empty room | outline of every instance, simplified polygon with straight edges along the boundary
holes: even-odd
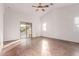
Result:
[[[79,4],[77,3],[0,3],[0,55],[3,56],[79,56]]]

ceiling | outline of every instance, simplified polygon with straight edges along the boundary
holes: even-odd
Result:
[[[41,15],[42,15],[48,12],[53,9],[58,8],[64,7],[67,6],[72,5],[72,3],[53,3],[55,4],[51,6],[46,9],[46,11],[41,13],[42,12],[36,12],[34,7],[31,6],[33,5],[37,5],[37,3],[6,3],[5,6],[5,8],[11,10],[16,11],[22,13],[24,13],[32,15],[36,13],[40,14]],[[48,3],[43,3],[46,4],[50,4]]]

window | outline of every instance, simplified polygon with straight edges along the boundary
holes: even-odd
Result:
[[[43,23],[43,28],[42,26],[43,31],[46,31],[46,28],[47,24],[45,23]]]
[[[76,29],[75,27],[75,29],[78,31],[79,31],[79,17],[75,17],[74,21]]]
[[[74,22],[75,22],[76,27],[79,28],[79,17],[76,17]]]

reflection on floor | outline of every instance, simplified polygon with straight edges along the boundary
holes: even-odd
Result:
[[[8,56],[8,55],[10,56],[13,55],[13,56],[72,56],[72,55],[79,55],[79,44],[78,43],[68,42],[67,41],[57,40],[57,39],[50,39],[50,38],[45,38],[45,37],[38,37],[38,38],[34,38],[34,39],[32,39],[32,41],[30,42],[30,40],[28,39],[25,41],[22,40],[22,42],[20,42],[21,43],[16,46],[16,47],[13,48],[7,52],[2,55],[7,55]],[[7,47],[6,49],[8,49]],[[28,42],[29,42],[29,43]],[[30,44],[29,44],[30,43]]]
[[[17,40],[12,40],[10,41],[4,41],[3,44],[5,45],[12,42],[13,42]]]

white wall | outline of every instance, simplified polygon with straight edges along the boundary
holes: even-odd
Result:
[[[32,23],[32,29],[33,37],[38,36],[39,36],[39,34],[40,30],[38,29],[40,29],[39,24],[40,23],[38,17],[36,18],[34,17],[35,15],[33,17],[28,15],[29,14],[25,14],[17,12],[12,10],[6,9],[5,14],[4,21],[5,27],[4,25],[5,29],[5,32],[4,30],[5,34],[4,37],[4,41],[13,40],[20,39],[20,21],[28,22]]]
[[[43,31],[42,29],[42,35],[48,37],[55,37],[57,33],[57,31],[56,26],[57,28],[56,19],[56,14],[57,16],[56,11],[53,10],[51,14],[51,12],[46,14],[42,17],[41,18],[42,26],[45,22],[47,24],[46,27],[46,31]]]
[[[19,33],[20,25],[20,21],[31,22],[32,22],[33,26],[33,30],[32,28],[33,32],[33,37],[38,36],[40,36],[40,34],[43,36],[54,38],[65,40],[69,41],[78,42],[79,42],[79,28],[77,28],[74,22],[75,17],[79,17],[79,5],[78,4],[74,5],[73,5],[60,8],[54,9],[41,17],[42,18],[36,17],[35,16],[35,15],[28,16],[30,15],[27,14],[19,13],[15,11],[10,10],[6,10],[4,19],[5,27],[5,32],[4,30],[5,34],[4,36],[5,36],[4,40],[6,41],[7,40],[13,40],[20,39],[20,31]],[[47,23],[47,28],[46,26],[47,30],[45,31],[41,31],[40,28],[40,23],[41,25],[40,20],[41,19],[42,24],[45,23]]]
[[[1,50],[1,46],[3,45],[3,21],[4,9],[3,4],[0,3],[0,48]]]
[[[74,21],[75,17],[79,17],[79,4],[75,5],[73,5],[61,8],[54,10],[53,10],[49,13],[45,15],[42,19],[42,21],[47,23],[47,31],[45,32],[43,32],[43,36],[45,36],[55,38],[69,41],[78,42],[79,42],[79,28],[77,28]],[[79,21],[79,20],[78,19],[78,21]]]

